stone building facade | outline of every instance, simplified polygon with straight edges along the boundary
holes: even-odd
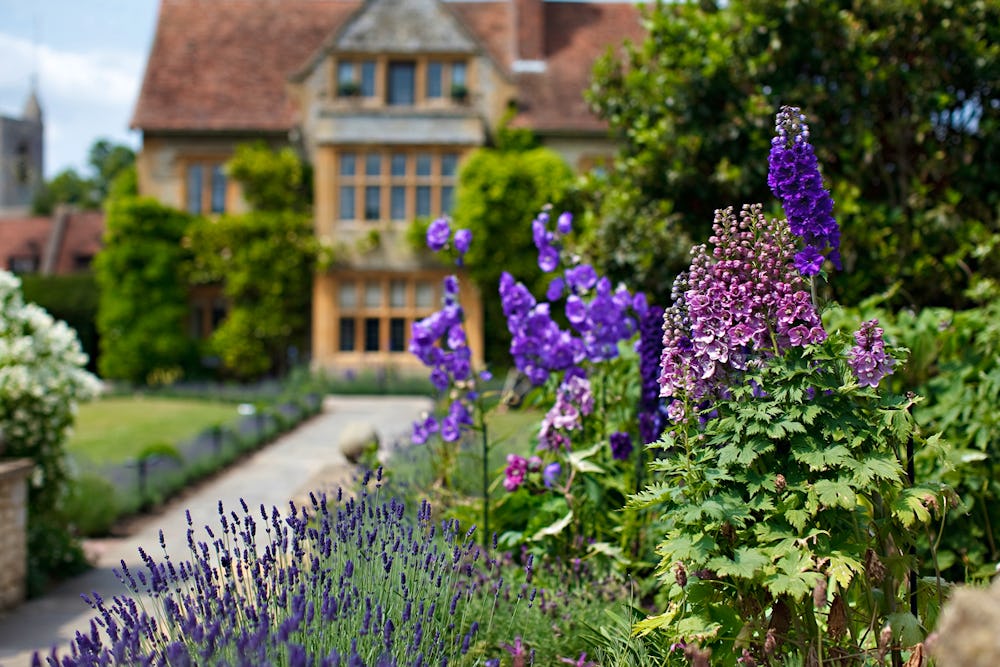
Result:
[[[25,598],[26,592],[27,558],[27,479],[33,468],[32,461],[25,459],[0,459],[0,547],[0,612],[15,607]]]
[[[410,248],[403,237],[414,218],[433,218],[451,212],[461,162],[477,147],[488,145],[501,120],[513,109],[512,126],[530,128],[574,168],[583,168],[614,152],[604,124],[591,114],[583,98],[594,60],[608,48],[642,36],[638,6],[625,2],[518,0],[257,0],[162,0],[155,38],[132,124],[144,134],[138,165],[140,192],[192,212],[214,214],[245,209],[238,188],[227,180],[222,166],[240,142],[263,139],[273,146],[294,145],[314,167],[314,227],[319,240],[338,249],[338,261],[314,280],[312,354],[314,365],[328,368],[413,367],[418,363],[407,351],[411,323],[439,307],[442,278],[453,270]],[[482,300],[496,295],[480,295],[465,279],[462,298],[473,355],[482,359]]]
[[[37,191],[43,182],[43,160],[44,130],[42,112],[36,94],[31,91],[20,118],[0,116],[0,215],[22,215],[28,212]]]

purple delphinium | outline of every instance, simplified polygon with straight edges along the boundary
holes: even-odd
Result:
[[[615,432],[610,435],[609,442],[613,459],[618,460],[627,460],[633,449],[631,436],[625,432]]]
[[[673,305],[664,312],[663,352],[661,357],[660,396],[667,398],[685,395],[697,402],[713,395],[742,373],[756,359],[782,354],[787,349],[822,342],[826,334],[808,291],[808,284],[794,266],[794,238],[785,221],[767,220],[757,206],[744,206],[738,219],[731,209],[717,211],[710,242],[713,247],[695,246],[689,271],[679,276],[672,291]]]
[[[639,433],[643,443],[648,444],[656,441],[661,434],[664,426],[665,408],[659,394],[660,359],[663,351],[663,308],[656,305],[649,305],[639,320],[639,330],[640,336],[637,342],[641,383],[640,397],[638,409]]]
[[[552,373],[577,373],[585,360],[597,363],[618,357],[618,344],[632,336],[636,330],[636,304],[645,304],[645,300],[632,295],[624,286],[614,288],[607,278],[599,278],[591,265],[575,263],[551,281],[546,296],[549,300],[539,302],[524,285],[505,272],[501,276],[499,291],[504,312],[512,339],[510,351],[515,365],[535,385],[543,385]],[[555,230],[549,229],[550,217],[544,211],[532,223],[533,238],[539,253],[539,265],[547,272],[557,270],[561,259],[562,237],[571,231],[572,216],[565,214],[559,217]],[[554,303],[565,294],[567,298],[563,307],[570,329],[562,329],[553,318]]]
[[[768,185],[783,205],[791,232],[803,240],[805,247],[794,256],[794,264],[802,274],[810,276],[819,273],[824,258],[829,258],[837,269],[842,268],[839,253],[840,229],[833,215],[833,201],[829,191],[825,189],[813,148],[809,142],[809,129],[799,108],[784,106],[776,116],[776,135],[773,139],[769,157]]]
[[[582,418],[593,413],[594,401],[590,382],[583,374],[573,374],[564,381],[557,391],[556,401],[544,417],[539,432],[539,449],[557,452],[563,449],[569,450],[571,446],[570,432],[579,431],[583,428]]]
[[[425,444],[431,434],[438,432],[445,442],[457,442],[465,431],[473,425],[471,406],[475,396],[475,379],[472,372],[471,353],[464,327],[464,312],[459,301],[459,282],[457,276],[449,275],[443,279],[443,304],[441,309],[412,324],[409,351],[430,369],[430,380],[437,390],[443,393],[452,389],[457,389],[449,406],[447,415],[437,422],[432,416],[414,424],[412,439],[415,444]],[[450,226],[446,217],[434,221],[428,229],[427,240],[429,249],[439,251],[447,246],[451,233]],[[457,264],[468,250],[472,234],[462,229],[455,231],[452,243],[458,253]]]
[[[555,484],[562,472],[562,468],[560,462],[552,462],[544,467],[542,477],[543,475],[543,483],[546,488],[552,488]]]
[[[426,242],[429,249],[434,252],[438,252],[444,249],[448,243],[451,234],[451,230],[449,222],[446,218],[439,218],[431,222],[427,230],[426,238]]]
[[[882,328],[878,326],[878,319],[873,319],[862,323],[858,331],[854,333],[855,344],[848,353],[848,364],[861,385],[872,387],[877,387],[882,378],[893,373],[894,360],[886,354]]]

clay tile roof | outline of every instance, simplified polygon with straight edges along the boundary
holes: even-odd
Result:
[[[36,257],[40,261],[45,249],[52,225],[51,219],[47,217],[23,216],[13,216],[9,217],[0,217],[0,259],[0,268],[8,269],[9,259],[13,257]]]
[[[513,124],[543,132],[576,131],[592,132],[606,130],[606,124],[591,113],[582,95],[591,82],[593,64],[608,48],[621,45],[624,40],[641,41],[645,34],[640,22],[641,10],[639,6],[627,3],[547,2],[545,6],[545,44],[547,64],[546,71],[538,74],[518,73],[519,101],[520,111]]]
[[[511,48],[513,43],[511,2],[507,0],[464,2],[459,1],[447,2],[445,6],[451,10],[469,29],[480,41],[488,54],[505,72],[509,73],[512,62]]]
[[[248,130],[283,131],[292,127],[295,119],[294,109],[286,93],[287,77],[301,67],[329,35],[361,5],[357,0],[162,0],[154,41],[131,126],[143,130]]]
[[[69,216],[53,269],[55,274],[66,274],[80,269],[77,263],[77,258],[93,258],[101,248],[105,224],[105,214],[101,211],[73,211]]]

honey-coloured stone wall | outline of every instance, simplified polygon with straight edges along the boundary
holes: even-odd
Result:
[[[14,460],[0,460],[0,611],[12,608],[24,600],[26,592],[27,554],[27,518],[28,478],[33,468],[32,462],[26,458]]]

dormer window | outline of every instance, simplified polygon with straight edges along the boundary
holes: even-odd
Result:
[[[389,61],[388,66],[387,93],[387,103],[394,106],[407,105],[413,105],[415,101],[416,61]]]
[[[385,105],[394,107],[423,106],[441,107],[450,101],[465,102],[470,92],[469,67],[466,60],[457,58],[420,56],[407,59],[382,56],[371,58],[345,56],[336,58],[334,88],[336,97],[345,101],[351,98],[360,98],[361,106],[369,108]]]

